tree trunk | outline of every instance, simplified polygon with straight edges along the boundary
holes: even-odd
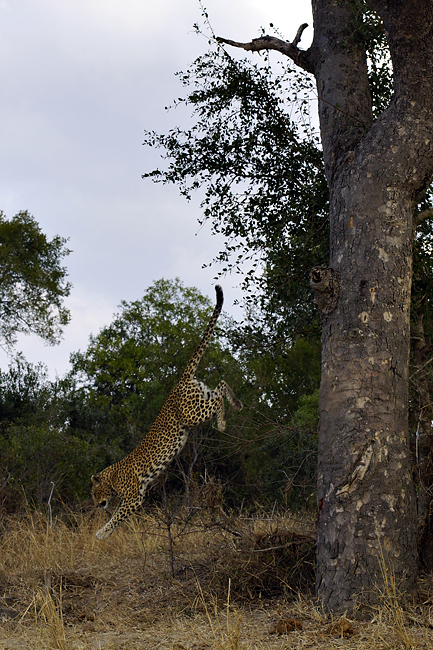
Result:
[[[384,558],[401,591],[415,592],[417,571],[417,535],[415,493],[412,479],[408,424],[408,379],[410,332],[410,302],[414,197],[432,175],[432,70],[422,71],[420,62],[432,61],[431,35],[433,22],[428,2],[396,2],[390,11],[382,1],[374,4],[384,20],[394,66],[396,92],[389,108],[373,125],[369,125],[364,57],[355,43],[348,47],[353,22],[347,13],[353,8],[350,2],[330,3],[320,0],[313,3],[315,23],[315,47],[320,52],[315,69],[318,89],[322,139],[331,198],[330,207],[331,240],[330,267],[338,283],[338,298],[323,310],[323,345],[319,443],[318,498],[321,505],[318,525],[317,596],[327,610],[342,611],[355,607],[356,601],[368,604],[376,601],[382,581],[379,558]],[[414,90],[427,82],[426,93]],[[365,132],[360,136],[359,121],[364,123]]]
[[[375,582],[380,583],[379,557],[383,554],[392,567],[400,588],[411,591],[415,588],[417,568],[416,506],[412,480],[408,425],[408,373],[410,330],[409,318],[411,273],[411,201],[385,180],[380,157],[360,155],[350,172],[339,175],[333,185],[331,215],[332,231],[330,264],[338,280],[338,303],[330,313],[323,311],[323,353],[320,410],[318,497],[321,507],[318,529],[317,597],[329,609],[343,611],[354,607],[356,598],[368,603],[376,600]]]
[[[322,379],[319,404],[320,416],[318,485],[317,597],[326,609],[341,612],[353,609],[358,602],[366,606],[379,600],[377,588],[383,586],[380,558],[384,558],[386,572],[393,571],[398,588],[410,594],[415,591],[417,570],[417,530],[415,492],[412,478],[408,422],[408,387],[413,216],[417,196],[429,183],[433,173],[433,6],[430,0],[370,0],[369,4],[382,18],[393,64],[395,92],[389,108],[373,123],[365,50],[357,13],[363,5],[356,0],[312,0],[315,36],[310,50],[303,52],[297,48],[304,24],[292,44],[266,35],[244,45],[224,39],[219,40],[249,50],[276,49],[316,77],[323,154],[330,195],[330,267],[312,270],[311,282],[323,321]]]

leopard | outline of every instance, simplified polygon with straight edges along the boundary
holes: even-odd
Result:
[[[190,359],[178,383],[170,393],[152,426],[137,447],[120,461],[109,466],[91,477],[91,489],[94,506],[107,510],[114,496],[120,499],[119,505],[109,520],[96,534],[97,539],[105,539],[123,522],[139,509],[142,504],[147,490],[166,469],[185,446],[189,432],[200,424],[215,417],[218,430],[223,432],[226,426],[224,402],[225,397],[237,412],[244,407],[225,380],[220,381],[215,389],[210,389],[202,382],[195,379],[194,375],[211,339],[217,321],[222,309],[224,299],[222,288],[216,284],[216,304],[199,345]]]

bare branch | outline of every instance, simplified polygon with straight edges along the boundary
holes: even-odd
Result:
[[[276,50],[292,59],[294,63],[308,72],[314,74],[314,68],[310,54],[310,50],[305,51],[299,50],[297,46],[301,39],[302,33],[309,24],[305,23],[300,26],[292,43],[272,36],[265,35],[255,39],[248,43],[242,43],[220,37],[216,38],[217,42],[222,43],[243,49],[249,51]]]
[[[303,23],[299,28],[296,34],[295,38],[292,42],[292,44],[295,48],[298,45],[301,39],[303,31],[308,27],[308,23]]]

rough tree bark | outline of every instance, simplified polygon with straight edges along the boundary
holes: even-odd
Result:
[[[409,593],[415,592],[417,569],[417,522],[408,433],[408,384],[413,225],[412,220],[417,195],[430,183],[433,171],[433,7],[431,0],[370,0],[370,5],[383,21],[393,63],[395,91],[390,107],[373,122],[365,52],[355,27],[356,0],[313,0],[314,38],[311,48],[303,53],[298,46],[304,24],[292,44],[265,36],[245,44],[223,39],[219,41],[249,50],[276,49],[316,77],[322,145],[330,196],[330,266],[312,271],[311,281],[323,322],[322,382],[320,392],[320,429],[319,434],[317,596],[326,609],[336,611],[352,610],[358,601],[366,605],[376,601],[375,583],[382,583],[378,558],[382,553],[392,567],[399,587]]]

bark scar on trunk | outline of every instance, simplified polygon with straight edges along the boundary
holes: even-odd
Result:
[[[344,494],[349,494],[356,490],[359,485],[362,481],[369,468],[373,454],[373,441],[370,441],[363,449],[354,463],[353,467],[336,491],[336,496],[340,496]]]
[[[330,315],[336,307],[338,301],[339,291],[338,273],[335,269],[324,266],[320,266],[312,269],[310,275],[310,285],[315,295],[315,303],[322,317]]]

